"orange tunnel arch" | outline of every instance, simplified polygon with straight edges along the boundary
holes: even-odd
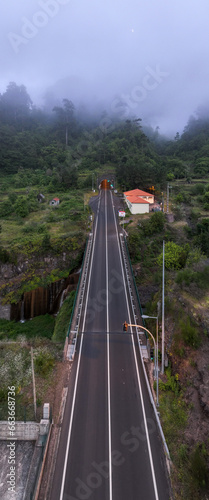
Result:
[[[106,179],[103,179],[101,182],[101,189],[111,189],[111,181]]]

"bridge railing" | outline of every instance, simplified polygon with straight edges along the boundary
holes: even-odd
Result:
[[[127,242],[125,237],[124,236],[125,250],[128,258],[129,268],[131,272],[132,280],[134,287],[135,294],[138,306],[139,306],[139,308],[141,316],[143,315],[143,313],[140,300],[138,291],[134,275],[132,265],[128,248]],[[145,323],[143,317],[142,319],[141,317],[142,325],[145,326]],[[146,338],[148,338],[148,336],[145,331]]]
[[[78,294],[78,293],[80,286],[81,279],[83,271],[84,262],[85,262],[86,253],[88,245],[89,239],[89,235],[86,242],[86,244],[83,258],[82,263],[80,274],[77,286],[72,310],[70,320],[68,329],[67,334],[68,339],[71,330],[72,322],[75,310]]]

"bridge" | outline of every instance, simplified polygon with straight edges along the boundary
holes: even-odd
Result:
[[[51,492],[50,500],[170,500],[170,489],[165,450],[160,432],[158,415],[149,390],[137,328],[130,326],[130,333],[121,331],[125,319],[130,325],[141,322],[140,311],[135,303],[129,275],[123,236],[118,225],[117,218],[118,199],[110,189],[101,189],[99,194],[94,200],[92,206],[95,213],[94,229],[90,239],[82,278],[74,330],[76,346],[69,383],[68,392]]]

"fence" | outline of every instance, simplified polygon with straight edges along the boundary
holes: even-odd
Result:
[[[18,421],[25,421],[23,422],[32,421],[40,421],[42,409],[42,407],[38,408],[37,409],[36,419],[35,417],[34,410],[34,406],[33,404],[29,404],[25,405],[20,402],[18,403],[16,400],[15,411],[15,420]],[[4,402],[0,402],[0,421],[4,421],[8,419],[8,401],[2,401]]]
[[[50,417],[49,421],[50,423],[48,430],[48,434],[40,435],[37,443],[36,444],[31,464],[28,476],[27,484],[25,489],[24,500],[34,500],[37,498],[40,485],[41,478],[42,472],[42,466],[44,467],[45,454],[46,454],[51,433],[52,425],[52,413],[50,408]]]

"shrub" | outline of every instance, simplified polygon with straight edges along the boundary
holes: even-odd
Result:
[[[51,245],[50,236],[48,233],[46,233],[43,238],[41,245],[43,251],[46,252],[50,250],[51,249]]]
[[[182,287],[183,283],[184,284],[187,286],[191,285],[190,284],[194,279],[194,271],[191,270],[187,268],[187,269],[182,270],[178,272],[176,279],[176,283],[180,285]]]
[[[45,376],[49,375],[50,371],[53,369],[55,362],[54,356],[53,356],[45,351],[44,352],[40,352],[35,358],[34,362],[35,368],[36,373],[41,376]]]
[[[128,242],[128,247],[130,255],[131,258],[133,262],[141,261],[141,244],[142,242],[140,234],[138,231],[133,231],[129,233]]]
[[[197,485],[200,487],[204,487],[205,486],[208,474],[207,461],[207,452],[204,443],[198,443],[194,448],[191,455],[190,460],[190,467],[192,475],[192,477]]]
[[[9,201],[5,201],[0,203],[0,216],[1,218],[9,216],[13,212],[13,208],[11,203]]]
[[[165,268],[171,270],[176,270],[181,269],[185,265],[189,249],[189,245],[184,245],[186,246],[182,247],[173,242],[170,241],[165,244]],[[163,253],[161,253],[157,259],[158,265],[162,266],[163,258]]]
[[[0,261],[1,263],[5,263],[10,262],[10,256],[9,252],[5,249],[1,247],[0,248]]]
[[[67,333],[73,307],[75,296],[76,291],[72,291],[66,299],[63,304],[57,316],[53,335],[52,340],[56,342],[64,342],[66,338]]]
[[[144,221],[141,226],[142,228],[143,233],[147,236],[151,235],[154,233],[160,233],[164,230],[165,222],[165,214],[161,212],[155,212],[148,221]]]
[[[17,215],[23,218],[27,216],[29,213],[27,198],[24,196],[18,196],[18,197],[14,205],[14,208]]]
[[[183,194],[181,193],[179,193],[175,198],[175,202],[178,203],[182,203],[184,200]]]
[[[7,387],[5,388],[0,388],[0,402],[4,402],[8,400],[8,389]]]
[[[187,287],[188,286],[192,283],[196,283],[198,287],[206,291],[209,287],[209,266],[205,266],[203,270],[199,271],[194,271],[188,268],[185,269],[178,272],[176,279],[176,283],[180,285],[182,287],[184,283]]]
[[[200,195],[204,194],[205,188],[204,184],[197,183],[196,185],[195,183],[195,185],[191,187],[190,193],[195,196],[196,195]]]
[[[181,319],[179,325],[180,325],[181,335],[186,345],[187,345],[194,348],[198,348],[200,344],[200,337],[197,329],[191,322],[190,318],[188,317],[185,319]]]
[[[182,443],[181,445],[180,443],[180,446],[178,450],[178,457],[180,464],[185,464],[187,462],[188,458],[188,450],[187,445]]]

